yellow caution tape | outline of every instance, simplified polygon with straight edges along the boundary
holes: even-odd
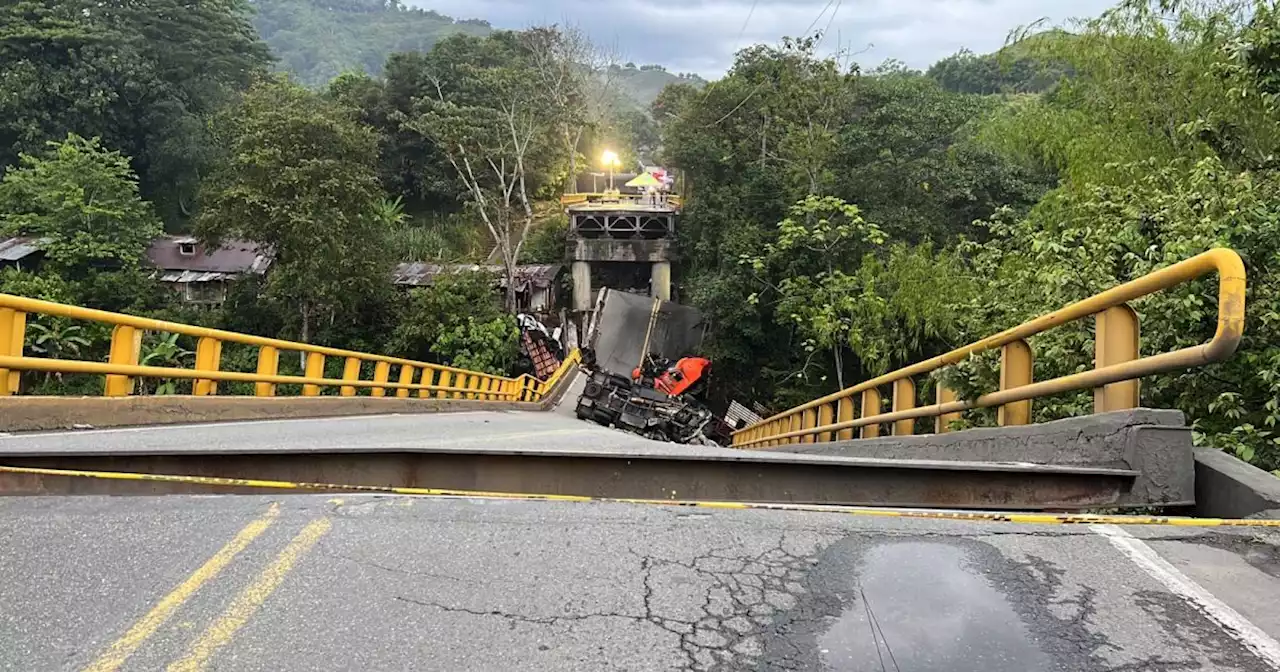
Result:
[[[271,489],[383,493],[401,495],[539,501],[596,502],[743,510],[771,510],[813,512],[878,517],[998,522],[1029,524],[1075,524],[1158,525],[1189,527],[1280,527],[1280,519],[1239,519],[1062,513],[1020,513],[882,508],[832,505],[599,497],[571,495],[516,493],[428,488],[343,484],[140,473],[94,471],[6,466],[0,465],[0,473],[157,482]]]

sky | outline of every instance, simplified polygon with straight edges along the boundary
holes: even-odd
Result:
[[[1051,25],[1062,25],[1073,17],[1095,16],[1114,4],[1116,0],[407,0],[411,4],[457,18],[482,18],[498,28],[517,29],[553,23],[578,25],[598,43],[615,46],[624,61],[661,64],[673,72],[694,72],[708,78],[718,78],[731,65],[734,51],[750,44],[778,42],[782,37],[825,31],[821,51],[845,50],[852,60],[869,67],[894,58],[920,70],[964,47],[983,54],[1000,48],[1011,30],[1044,19]]]

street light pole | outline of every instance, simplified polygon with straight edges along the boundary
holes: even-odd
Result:
[[[614,186],[614,171],[616,166],[620,164],[619,156],[613,150],[605,150],[602,155],[602,162],[607,166],[609,173],[609,190],[613,192]]]

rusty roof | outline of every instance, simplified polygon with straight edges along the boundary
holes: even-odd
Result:
[[[151,242],[146,254],[152,265],[165,271],[207,273],[225,275],[264,274],[273,259],[265,247],[255,242],[239,240],[225,240],[217,250],[209,251],[194,238],[187,236],[177,236],[165,235]],[[194,247],[194,254],[182,255],[181,248],[187,245]]]
[[[472,272],[486,272],[498,276],[498,286],[505,286],[504,270],[502,266],[485,264],[438,264],[422,262],[405,262],[397,265],[393,272],[393,281],[396,285],[419,287],[431,286],[435,277],[445,273],[454,274]],[[516,266],[516,276],[517,290],[523,291],[530,285],[539,289],[549,288],[564,266],[557,264],[532,264]]]

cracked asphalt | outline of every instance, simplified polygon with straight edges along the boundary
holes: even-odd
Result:
[[[293,496],[41,497],[0,499],[0,670],[183,669],[300,671],[331,670],[694,670],[983,671],[1269,670],[1257,639],[1224,627],[1202,603],[1175,592],[1093,528],[877,518],[783,511],[714,510],[601,503],[550,503],[438,498]],[[1269,638],[1280,636],[1278,535],[1132,527],[1128,534]],[[210,560],[227,560],[210,574]]]

